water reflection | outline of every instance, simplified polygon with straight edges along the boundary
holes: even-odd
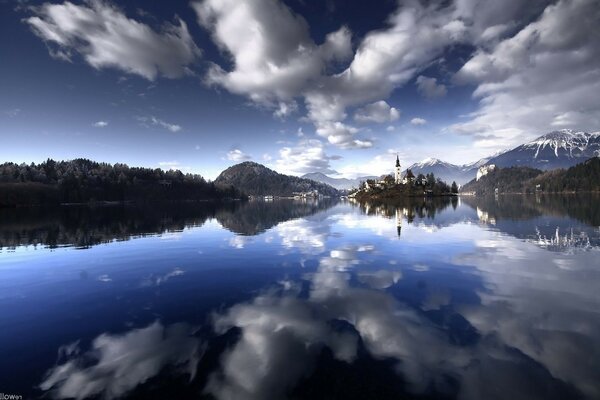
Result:
[[[562,295],[562,299],[539,298],[537,291],[528,295],[520,294],[516,303],[512,297],[486,290],[478,294],[480,302],[476,304],[455,304],[446,293],[431,293],[418,309],[397,300],[392,289],[403,277],[401,270],[363,270],[363,255],[355,248],[341,248],[320,259],[317,271],[308,277],[309,291],[307,297],[302,296],[301,283],[296,282],[265,292],[249,302],[237,305],[215,318],[215,327],[219,333],[235,326],[242,330],[241,338],[222,358],[220,371],[213,374],[206,390],[219,399],[246,398],[280,398],[297,384],[312,369],[322,346],[329,346],[335,359],[352,364],[359,356],[359,347],[363,347],[373,358],[396,360],[396,369],[407,385],[406,390],[410,393],[435,397],[448,396],[466,399],[497,398],[578,398],[571,385],[592,398],[598,395],[599,339],[587,336],[600,330],[597,319],[580,309],[580,315],[563,315],[564,302],[576,301],[575,293]],[[440,324],[427,312],[441,309],[449,317],[458,318],[478,331],[471,343],[457,340],[451,326]],[[490,279],[485,274],[495,267],[475,265],[484,280]],[[349,325],[341,331],[336,328],[335,321],[343,321]],[[572,287],[580,297],[581,289],[592,288]],[[353,276],[357,278],[361,285],[352,285]],[[468,262],[480,264],[471,257]],[[516,271],[506,271],[508,277]]]
[[[0,209],[0,250],[4,248],[12,249],[25,245],[41,245],[53,248],[64,246],[74,246],[80,248],[88,248],[95,245],[168,232],[179,232],[186,228],[201,227],[207,220],[215,218],[224,228],[241,235],[255,235],[263,232],[284,221],[311,215],[335,205],[335,199],[322,199],[311,201],[299,201],[285,200],[268,203],[261,201],[218,203],[206,202],[202,203],[148,204],[141,206],[125,205],[92,207],[84,206],[70,206],[51,208],[32,208]]]
[[[401,236],[403,219],[409,224],[416,223],[436,229],[458,223],[477,222],[515,237],[526,240],[550,251],[569,252],[576,250],[587,250],[600,247],[600,215],[597,210],[600,197],[593,194],[558,196],[545,195],[529,196],[512,195],[489,197],[480,197],[408,199],[402,202],[390,203],[366,203],[356,204],[365,215],[378,216],[396,220],[397,234]],[[468,207],[457,207],[463,203]]]
[[[40,387],[54,398],[61,399],[73,398],[80,399],[97,396],[109,399],[120,397],[156,375],[168,365],[175,367],[178,373],[187,374],[190,380],[194,378],[201,351],[200,340],[194,337],[192,327],[183,323],[165,326],[158,321],[144,328],[136,329],[120,335],[103,334],[94,339],[89,350],[82,352],[78,342],[59,348],[59,364],[49,370]]]
[[[187,229],[173,241],[153,236],[132,242],[95,247],[87,251],[27,252],[4,253],[0,261],[5,280],[0,283],[0,350],[5,354],[18,347],[18,355],[37,360],[38,370],[24,364],[20,367],[28,377],[18,389],[35,386],[53,398],[158,398],[162,397],[236,399],[327,398],[565,399],[600,398],[600,294],[600,249],[592,216],[581,219],[541,200],[523,212],[511,201],[500,199],[414,199],[403,204],[251,203],[216,209],[201,222],[195,211],[180,220]],[[91,253],[96,263],[82,279],[81,262]],[[51,352],[51,361],[32,353],[31,344]],[[4,366],[0,371],[0,386],[12,388],[2,375],[14,372]],[[53,356],[61,343],[58,363]],[[45,265],[39,253],[47,253]]]

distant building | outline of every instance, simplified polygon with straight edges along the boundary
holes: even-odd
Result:
[[[400,184],[402,181],[401,171],[401,167],[398,155],[397,156],[395,167],[395,182],[396,184]]]
[[[413,183],[415,179],[415,177],[413,173],[409,168],[407,171],[407,172],[402,181],[403,184],[406,184]]]
[[[492,164],[488,165],[485,165],[480,167],[477,172],[476,179],[477,181],[482,177],[486,175],[490,172],[496,169],[496,165]]]

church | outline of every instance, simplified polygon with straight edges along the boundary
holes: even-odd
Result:
[[[398,153],[397,155],[395,167],[395,183],[398,184],[402,183],[401,169],[401,165],[399,160]]]

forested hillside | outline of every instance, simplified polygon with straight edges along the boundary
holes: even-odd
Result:
[[[201,175],[185,174],[178,170],[168,171],[157,169],[130,167],[124,164],[99,163],[85,159],[77,159],[70,161],[56,161],[49,159],[39,164],[25,164],[5,163],[0,165],[0,206],[70,203],[97,201],[145,201],[168,200],[192,200],[238,198],[243,195],[233,187],[221,188],[205,180]]]

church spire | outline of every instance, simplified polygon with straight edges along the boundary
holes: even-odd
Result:
[[[396,166],[396,167],[400,167],[400,164],[398,155],[397,153]]]

